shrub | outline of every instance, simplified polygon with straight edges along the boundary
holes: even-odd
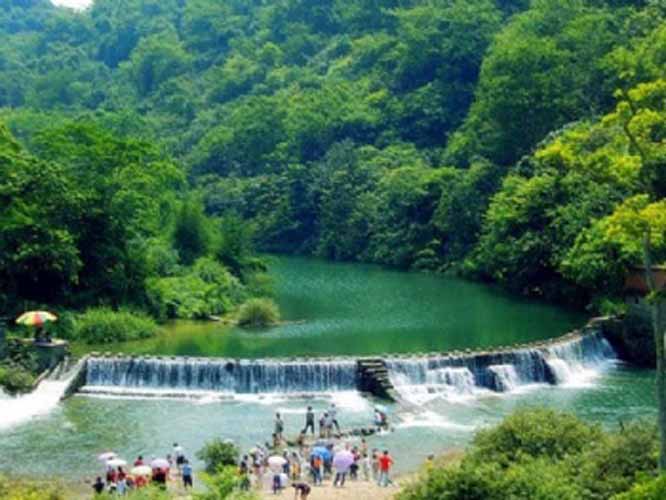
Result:
[[[499,486],[495,498],[500,499],[558,500],[579,500],[583,498],[581,488],[573,478],[576,473],[564,462],[554,462],[546,458],[529,459],[519,464],[515,464],[499,476]]]
[[[212,315],[219,315],[227,313],[243,300],[245,293],[243,286],[222,264],[210,258],[200,258],[188,272],[184,275],[150,279],[147,283],[147,291],[151,310],[158,318],[206,319]]]
[[[65,496],[60,487],[41,483],[24,481],[9,480],[0,476],[0,497],[4,500],[65,500]]]
[[[528,409],[519,411],[508,417],[498,427],[478,432],[473,442],[473,448],[468,459],[480,462],[495,462],[505,467],[526,457],[545,457],[555,460],[579,452],[600,438],[602,434],[598,427],[589,425],[572,415],[547,409]]]
[[[641,485],[633,487],[639,477],[655,473],[657,462],[657,435],[654,425],[635,424],[614,433],[604,432],[597,427],[588,425],[571,415],[548,410],[523,410],[507,418],[495,428],[478,432],[470,449],[458,467],[433,467],[417,481],[409,486],[398,496],[398,500],[496,500],[511,499],[550,500],[625,500],[663,498],[665,484],[646,480],[638,481]]]
[[[662,500],[666,498],[666,476],[663,475],[650,481],[637,483],[630,491],[612,497],[612,500]]]
[[[77,318],[75,333],[75,338],[90,344],[99,344],[134,340],[148,338],[156,334],[158,327],[154,320],[146,315],[125,310],[115,311],[108,308],[91,308]]]
[[[398,496],[397,500],[416,500],[435,499],[445,500],[454,499],[477,500],[493,500],[497,491],[497,478],[500,472],[499,468],[494,464],[482,464],[468,467],[464,465],[446,468],[434,468],[425,475],[418,481],[407,486]]]
[[[276,324],[280,319],[280,315],[278,307],[272,299],[262,298],[255,298],[247,300],[240,308],[238,315],[238,324],[245,327],[259,327]]]
[[[216,473],[221,467],[230,466],[236,466],[239,455],[239,450],[233,442],[228,441],[224,441],[218,438],[206,443],[204,447],[197,452],[197,458],[205,462],[205,470],[210,474]]]
[[[2,364],[0,367],[0,387],[10,394],[16,394],[29,392],[31,391],[36,379],[32,373],[19,365],[13,364]]]
[[[656,471],[658,454],[657,439],[657,431],[655,425],[647,424],[643,422],[630,425],[625,429],[609,435],[584,451],[574,465],[578,472],[577,477],[586,492],[584,498],[594,499],[601,498],[609,498],[616,494],[629,490],[636,481],[636,477],[644,471]]]
[[[173,500],[175,497],[169,493],[155,486],[150,486],[130,491],[123,497],[126,500]],[[97,500],[116,500],[120,497],[116,494],[105,493],[94,497]]]
[[[230,465],[220,467],[215,474],[204,474],[202,478],[206,486],[207,491],[196,495],[196,500],[253,500],[259,498],[251,493],[245,493],[238,490],[241,478],[238,474],[236,466]]]

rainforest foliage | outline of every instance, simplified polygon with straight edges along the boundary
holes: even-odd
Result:
[[[656,0],[98,0],[82,13],[53,7],[48,0],[6,0],[0,7],[0,115],[22,147],[3,131],[2,152],[40,179],[25,195],[24,210],[40,210],[25,216],[15,205],[12,226],[3,230],[0,272],[17,295],[45,300],[93,297],[102,292],[112,303],[143,302],[159,315],[215,315],[229,306],[192,300],[191,290],[208,289],[208,295],[234,297],[243,266],[233,253],[253,240],[262,251],[310,254],[338,260],[362,260],[421,270],[456,270],[501,283],[519,292],[583,302],[618,291],[627,267],[638,262],[641,236],[649,226],[658,259],[665,258],[664,225],[666,107],[665,103],[666,2]],[[210,283],[201,271],[219,257],[232,274]],[[210,216],[233,222],[213,235],[201,229]],[[44,213],[28,240],[23,232],[27,218]],[[190,196],[175,200],[167,194],[188,187]],[[18,194],[3,186],[2,197],[15,200]],[[175,241],[164,239],[166,227]]]

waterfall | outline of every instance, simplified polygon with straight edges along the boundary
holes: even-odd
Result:
[[[536,347],[494,352],[422,357],[394,358],[386,361],[392,383],[404,399],[421,403],[436,396],[453,397],[463,397],[489,391],[498,392],[509,392],[531,384],[569,385],[589,381],[605,363],[615,359],[615,354],[606,340],[599,332],[562,339],[554,343]]]
[[[233,394],[326,392],[357,389],[356,360],[241,360],[194,358],[116,358],[96,358],[88,360],[88,366],[85,391],[92,392],[96,388],[112,388],[129,392],[140,390],[183,392],[199,391],[229,393]]]
[[[521,381],[515,367],[509,364],[502,365],[492,365],[488,367],[488,370],[493,373],[496,378],[497,386],[498,390],[505,392],[511,391],[521,385]]]
[[[356,359],[235,360],[214,358],[160,357],[133,357],[114,356],[88,359],[85,386],[81,392],[114,394],[186,396],[212,392],[220,395],[276,393],[281,394],[296,394],[356,390],[359,386],[359,371]],[[613,350],[600,333],[588,333],[584,335],[572,335],[541,345],[489,352],[423,356],[391,357],[384,360],[390,382],[405,401],[416,399],[419,404],[434,398],[467,398],[490,392],[509,392],[533,384],[568,385],[588,383],[604,364],[616,358]]]
[[[0,407],[2,411],[0,415],[0,429],[5,429],[47,414],[55,408],[63,397],[67,388],[79,365],[72,369],[68,361],[65,361],[60,365],[30,393],[17,396],[10,396],[0,391]]]
[[[581,337],[577,342],[565,342],[552,345],[545,350],[546,361],[553,372],[558,384],[578,385],[587,383],[598,373],[598,367],[602,365],[607,361],[614,358],[615,354],[608,341],[598,334]]]

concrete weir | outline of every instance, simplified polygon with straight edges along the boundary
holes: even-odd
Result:
[[[160,395],[167,394],[196,394],[213,392],[225,394],[259,394],[263,393],[304,394],[356,390],[387,400],[402,401],[413,391],[451,391],[465,394],[480,389],[506,393],[519,385],[541,383],[554,385],[567,382],[590,367],[615,358],[615,353],[604,336],[605,325],[612,318],[598,318],[591,321],[582,329],[552,340],[481,350],[470,350],[441,353],[397,354],[370,357],[237,359],[217,358],[132,356],[108,353],[93,353],[79,361],[65,393],[65,398],[79,391],[88,393]]]

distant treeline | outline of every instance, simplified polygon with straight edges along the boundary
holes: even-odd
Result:
[[[453,270],[502,283],[515,291],[585,304],[617,295],[627,266],[640,261],[642,233],[651,227],[657,260],[666,257],[666,210],[662,200],[666,192],[666,79],[666,4],[658,0],[226,0],[96,0],[91,10],[79,13],[53,7],[48,0],[7,0],[0,7],[0,115],[28,151],[38,154],[42,128],[81,118],[134,142],[148,142],[180,164],[188,185],[203,201],[206,214],[245,221],[261,250],[316,255],[332,259],[373,261],[407,269]],[[136,287],[127,287],[120,294],[136,293]]]

